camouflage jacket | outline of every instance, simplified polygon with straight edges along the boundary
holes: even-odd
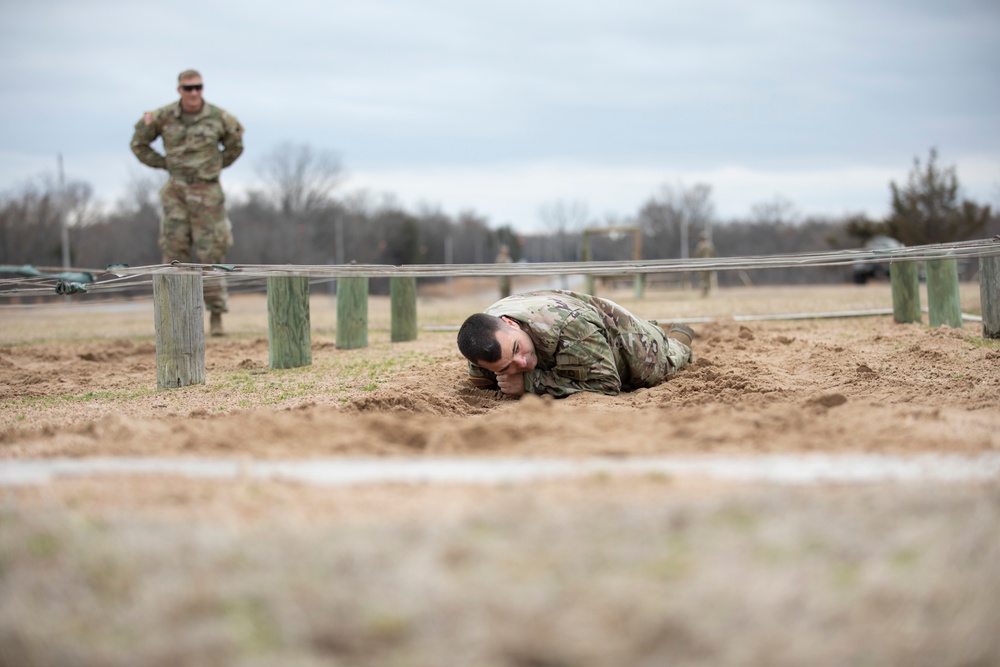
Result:
[[[518,321],[533,341],[537,358],[536,368],[525,374],[525,392],[560,397],[583,391],[617,395],[620,391],[657,385],[690,360],[690,349],[666,338],[664,331],[654,322],[640,319],[610,300],[568,291],[523,292],[501,300],[484,311],[495,316],[506,316]],[[490,373],[469,362],[470,377],[483,376]]]
[[[243,150],[242,136],[243,128],[235,117],[220,108],[205,102],[201,111],[196,114],[183,114],[179,101],[146,113],[136,124],[130,147],[141,162],[153,168],[165,169],[172,175],[183,179],[218,180],[221,170],[235,162]],[[157,138],[162,136],[165,156],[153,149],[151,145]]]

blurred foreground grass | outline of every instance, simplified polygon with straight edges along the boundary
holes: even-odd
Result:
[[[56,508],[30,512],[10,502],[0,505],[0,665],[427,665],[527,666],[668,665],[1000,665],[1000,489],[995,486],[864,486],[819,489],[747,488],[723,494],[677,493],[670,480],[647,480],[658,502],[616,502],[605,491],[616,481],[593,479],[585,501],[563,505],[540,487],[514,485],[475,492],[476,504],[464,513],[349,522],[313,515],[286,522],[278,512],[258,521],[171,520],[122,511],[94,515]],[[414,486],[396,495],[416,499],[427,487]]]

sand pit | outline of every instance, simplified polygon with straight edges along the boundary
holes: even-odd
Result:
[[[996,664],[1000,650],[993,628],[1000,622],[1000,480],[993,476],[952,480],[835,481],[797,489],[755,478],[740,482],[676,470],[624,476],[598,471],[568,479],[483,484],[400,480],[336,487],[247,475],[213,481],[172,471],[128,476],[97,472],[0,487],[0,655],[57,663],[76,657],[81,664],[174,664],[207,655],[204,664],[460,664],[504,665],[697,664]],[[150,302],[6,307],[0,313],[0,463],[117,457],[211,462],[356,461],[560,461],[827,456],[948,457],[993,461],[1000,450],[1000,343],[983,340],[974,320],[959,329],[894,324],[888,316],[737,321],[733,316],[866,311],[892,306],[888,285],[726,289],[704,300],[693,292],[604,293],[645,318],[697,320],[696,362],[665,385],[612,397],[584,394],[557,401],[532,397],[518,401],[468,387],[450,327],[493,301],[491,280],[469,280],[421,292],[418,341],[390,344],[387,299],[371,298],[369,348],[348,351],[336,349],[333,297],[313,292],[313,366],[279,371],[268,368],[266,306],[261,293],[234,296],[226,337],[206,340],[206,385],[157,392]],[[963,311],[979,314],[978,286],[962,284]],[[150,627],[170,627],[174,643],[138,631]],[[87,608],[107,615],[103,624],[87,619]]]
[[[961,329],[896,324],[887,316],[805,320],[732,321],[734,315],[853,311],[892,304],[886,285],[838,288],[730,290],[705,301],[685,292],[651,293],[641,302],[619,293],[609,295],[648,318],[713,318],[697,325],[696,361],[667,384],[614,397],[582,393],[560,401],[533,398],[519,401],[466,386],[463,363],[454,347],[454,332],[440,329],[491,303],[491,293],[454,298],[426,297],[419,306],[420,322],[428,327],[412,342],[389,344],[387,299],[372,298],[370,347],[347,351],[335,348],[335,303],[317,295],[312,306],[314,362],[309,368],[269,370],[266,311],[262,295],[237,296],[227,323],[230,336],[206,340],[207,384],[157,392],[151,304],[143,301],[120,304],[5,309],[0,344],[0,399],[4,403],[0,457],[163,455],[293,458],[320,456],[630,456],[689,453],[990,451],[997,449],[1000,346],[981,338],[981,326],[972,320]],[[966,312],[978,313],[978,289],[963,285]]]

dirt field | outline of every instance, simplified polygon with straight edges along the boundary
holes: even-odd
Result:
[[[0,487],[0,665],[597,665],[1000,665],[1000,482],[828,484],[799,487],[661,474],[510,484],[369,484],[340,488],[251,479],[217,481],[168,475],[93,476]],[[695,362],[663,386],[613,397],[578,395],[559,401],[530,397],[518,401],[470,388],[449,327],[495,300],[490,279],[472,279],[421,291],[418,341],[390,344],[388,299],[371,298],[369,347],[345,352],[335,346],[335,301],[315,287],[311,306],[313,365],[302,369],[270,370],[264,294],[234,296],[226,337],[206,339],[206,385],[157,392],[152,301],[12,307],[0,309],[0,460],[123,456],[255,460],[361,457],[563,458],[848,453],[910,456],[930,452],[971,456],[1000,452],[1000,342],[982,340],[978,321],[956,329],[894,324],[890,316],[759,320],[745,317],[890,309],[888,285],[730,289],[703,299],[691,291],[650,291],[638,302],[629,292],[603,292],[645,318],[696,321]],[[962,284],[963,312],[980,314],[978,285]]]

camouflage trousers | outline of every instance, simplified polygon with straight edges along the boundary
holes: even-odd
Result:
[[[701,271],[699,274],[699,283],[702,295],[704,297],[709,295],[711,287],[712,272],[706,271]]]
[[[630,376],[627,385],[628,389],[657,386],[693,360],[693,355],[690,347],[674,339],[667,337],[665,328],[654,320],[645,321],[637,318],[631,326],[624,327],[619,338],[616,342],[629,368]]]
[[[218,264],[224,261],[226,253],[233,245],[231,224],[226,214],[224,193],[219,181],[197,181],[190,183],[172,176],[160,191],[163,214],[161,220],[159,243],[164,263],[174,261]],[[204,283],[204,299],[206,307],[211,313],[228,312],[228,295],[225,277],[208,277]]]

